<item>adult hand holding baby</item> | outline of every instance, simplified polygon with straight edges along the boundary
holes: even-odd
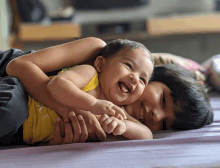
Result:
[[[55,126],[55,130],[54,139],[50,140],[48,144],[51,145],[56,145],[74,143],[81,143],[86,141],[88,137],[88,133],[86,125],[84,120],[82,116],[80,115],[76,116],[74,112],[70,112],[69,115],[69,117],[71,121],[69,123],[69,119],[67,118],[64,119],[64,124],[65,134],[66,135],[62,136],[61,129],[61,119],[59,118],[57,118]]]

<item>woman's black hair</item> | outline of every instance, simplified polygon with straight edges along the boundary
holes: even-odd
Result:
[[[170,90],[170,94],[173,100],[174,104],[174,113],[176,117],[175,121],[172,123],[171,128],[177,130],[184,130],[195,129],[200,128],[213,122],[213,110],[210,104],[210,100],[208,94],[205,90],[203,85],[196,80],[193,73],[178,65],[172,64],[165,65],[155,66],[154,71],[150,81],[155,81],[160,82],[166,85]]]
[[[106,58],[113,55],[117,53],[123,49],[128,49],[130,50],[135,49],[139,49],[148,53],[150,57],[151,62],[154,64],[154,58],[149,50],[142,44],[138,42],[129,40],[127,39],[115,39],[117,40],[113,40],[108,43],[107,44],[102,50],[102,51],[98,54]]]

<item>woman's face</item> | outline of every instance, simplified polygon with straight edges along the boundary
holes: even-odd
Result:
[[[135,118],[142,123],[148,127],[151,131],[166,130],[171,129],[171,125],[175,119],[175,116],[173,112],[173,101],[171,96],[170,95],[170,90],[167,86],[160,82],[150,82],[146,87],[144,92],[140,98],[136,101],[135,102],[124,107],[128,114]]]

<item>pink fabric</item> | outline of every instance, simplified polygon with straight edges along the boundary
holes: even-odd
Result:
[[[200,65],[194,61],[189,59],[187,59],[188,65],[187,66],[181,65],[188,70],[193,71],[200,70],[201,71],[205,71],[205,68]]]

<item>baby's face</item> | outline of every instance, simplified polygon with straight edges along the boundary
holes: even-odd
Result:
[[[117,105],[126,105],[131,103],[138,99],[142,94],[146,86],[153,71],[153,64],[150,59],[150,57],[148,53],[139,49],[133,49],[131,50],[126,49],[119,51],[116,55],[106,59],[102,69],[101,73],[99,74],[100,84],[107,99]]]

